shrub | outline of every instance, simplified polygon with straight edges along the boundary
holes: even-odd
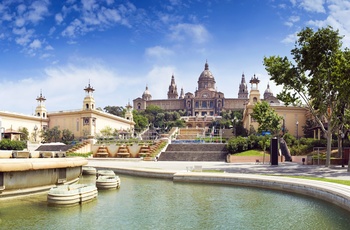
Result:
[[[4,139],[0,141],[0,149],[3,150],[22,150],[26,148],[27,146],[25,142],[14,140],[6,139]]]
[[[248,140],[249,139],[238,136],[240,137],[232,138],[230,139],[227,144],[227,148],[228,150],[231,154],[248,150]]]
[[[294,145],[296,142],[296,138],[292,135],[289,133],[285,133],[283,137],[283,138],[285,141],[288,147],[289,146]]]
[[[255,135],[249,135],[248,138],[248,148],[250,149],[254,149],[259,148],[259,137]]]
[[[300,155],[305,155],[311,151],[312,151],[312,147],[310,151],[310,146],[308,145],[298,144],[300,145],[294,145],[289,148],[290,150],[291,155],[297,156]]]

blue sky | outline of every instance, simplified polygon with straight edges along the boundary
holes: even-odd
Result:
[[[49,111],[80,109],[85,95],[83,89],[90,82],[95,89],[96,107],[115,106],[124,106],[130,101],[141,96],[147,84],[154,100],[167,98],[167,91],[173,73],[179,90],[183,87],[185,92],[192,92],[196,90],[198,78],[204,67],[206,60],[216,80],[216,87],[229,98],[236,98],[242,73],[246,76],[247,82],[255,73],[261,81],[259,87],[262,95],[270,79],[262,64],[264,56],[276,55],[287,56],[293,47],[296,38],[295,34],[306,26],[317,28],[330,25],[339,30],[344,37],[344,46],[350,47],[350,2],[343,0],[171,0],[124,1],[112,0],[69,0],[63,1],[35,0],[2,0],[0,6],[0,110],[28,114],[32,114],[37,104],[35,100],[41,90],[46,99],[46,106]],[[280,90],[270,81],[270,87],[275,94]]]

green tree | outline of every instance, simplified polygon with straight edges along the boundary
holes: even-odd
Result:
[[[140,113],[136,110],[133,110],[133,119],[135,123],[135,124],[134,128],[136,132],[140,132],[146,128],[147,128],[149,123],[147,117],[146,117]]]
[[[110,126],[106,126],[106,127],[100,130],[100,132],[104,138],[108,138],[112,136],[113,134],[113,130]]]
[[[74,140],[74,135],[70,130],[66,129],[62,130],[62,142],[66,144],[68,144],[72,141]]]
[[[144,112],[144,114],[152,126],[152,127],[155,126],[159,125],[154,123],[158,122],[157,121],[156,117],[158,116],[156,115],[161,113],[164,114],[164,110],[159,107],[160,106],[153,105],[149,105]]]
[[[42,130],[41,135],[41,139],[42,137],[43,142],[57,142],[60,138],[61,131],[59,130],[57,126],[54,127],[50,129],[46,129]]]
[[[21,128],[20,128],[17,130],[21,133],[20,136],[20,140],[23,141],[27,141],[29,137],[29,132],[27,128],[25,127]]]
[[[122,117],[126,116],[125,115],[125,113],[126,109],[121,106],[106,106],[105,108],[104,106],[104,111],[111,114]]]
[[[348,48],[342,51],[341,37],[338,31],[334,31],[331,27],[322,28],[315,32],[310,28],[306,28],[298,33],[298,40],[296,41],[295,48],[290,51],[293,58],[293,62],[286,57],[274,56],[264,58],[264,64],[273,81],[278,85],[283,86],[283,91],[276,96],[286,104],[306,104],[321,129],[327,138],[327,149],[326,166],[330,166],[330,161],[332,133],[342,127],[342,119],[338,118],[343,115],[342,108],[347,102],[349,97],[350,77],[350,57]]]
[[[313,138],[314,136],[314,129],[315,129],[317,124],[314,120],[310,119],[307,119],[306,122],[305,126],[301,127],[303,128],[304,136],[306,138]]]
[[[265,161],[266,150],[269,145],[270,147],[270,141],[271,137],[270,135],[266,135],[264,136],[260,139],[258,143],[259,145],[263,151],[264,152],[263,157],[263,165]]]
[[[283,118],[276,113],[274,109],[271,108],[269,104],[265,101],[261,101],[263,102],[257,102],[254,107],[253,109],[253,113],[251,114],[252,118],[256,120],[259,124],[258,131],[258,133],[261,133],[265,131],[270,131],[272,135],[277,135],[282,126],[281,122]]]

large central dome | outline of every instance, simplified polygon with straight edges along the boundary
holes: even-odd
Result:
[[[209,71],[209,66],[207,62],[205,64],[205,68],[200,75],[199,80],[199,81],[204,78],[210,78],[214,79],[214,78],[210,70]]]
[[[200,75],[198,82],[198,90],[204,89],[213,90],[215,91],[215,80],[213,75],[209,69],[209,66],[207,62],[205,63],[205,67],[204,69]]]

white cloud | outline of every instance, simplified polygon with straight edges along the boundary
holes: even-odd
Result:
[[[55,20],[57,24],[61,24],[63,21],[63,15],[61,13],[57,13],[55,16]]]
[[[290,17],[289,18],[287,22],[285,22],[285,26],[286,25],[290,27],[292,27],[294,24],[295,23],[300,21],[300,17],[295,15]]]
[[[31,29],[27,30],[24,28],[20,28],[22,29],[14,29],[14,33],[20,36],[15,39],[15,40],[17,44],[24,46],[25,46],[30,42],[32,37],[34,33],[34,30]]]
[[[194,43],[199,43],[199,44],[207,42],[209,39],[210,35],[209,33],[203,25],[199,24],[180,23],[170,28],[171,32],[170,36],[172,40],[179,41],[185,41],[190,40]]]
[[[37,74],[36,77],[27,76],[21,80],[7,81],[1,80],[0,84],[4,87],[0,92],[0,98],[8,98],[8,95],[11,95],[11,100],[3,100],[1,106],[1,110],[29,114],[33,114],[36,106],[36,98],[40,93],[41,89],[46,99],[46,108],[50,111],[69,110],[82,108],[85,94],[83,89],[88,85],[89,81],[95,89],[94,95],[97,107],[103,108],[108,105],[126,106],[129,98],[133,99],[135,93],[132,93],[133,87],[129,85],[138,84],[138,82],[131,80],[134,77],[122,76],[115,71],[101,64],[96,64],[97,60],[89,60],[84,65],[78,64],[71,64],[63,66],[50,67],[43,70],[42,75]],[[120,93],[124,87],[130,87],[130,96],[124,92],[122,96]],[[14,95],[13,92],[21,92]]]
[[[27,9],[27,8],[24,4],[20,4],[19,6],[18,4],[17,11],[18,15],[22,15]]]
[[[330,0],[326,3],[328,3],[328,8],[329,12],[327,17],[325,19],[321,20],[322,19],[316,20],[310,20],[306,23],[309,25],[314,26],[319,28],[328,26],[328,25],[333,27],[334,29],[338,29],[340,34],[341,35],[345,36],[343,39],[344,45],[348,47],[350,46],[350,2],[346,0]]]
[[[326,12],[324,6],[325,1],[323,0],[301,0],[300,4],[300,8],[301,7],[307,11],[312,12],[320,13],[324,13]]]
[[[166,98],[167,92],[171,79],[172,74],[176,72],[176,71],[175,67],[169,66],[153,66],[153,68],[148,72],[146,76],[146,80],[143,80],[144,84],[147,84],[150,92],[152,96],[152,99],[162,99]]]
[[[151,47],[146,49],[146,55],[151,57],[162,58],[166,56],[172,55],[174,52],[172,50],[159,46],[154,46],[156,47]]]
[[[54,49],[51,45],[47,45],[46,47],[45,45],[45,50],[54,50]]]
[[[37,39],[36,39],[28,46],[32,49],[37,49],[41,48],[42,43]]]
[[[48,6],[49,4],[47,0],[36,0],[38,1],[34,1],[29,7],[29,11],[27,13],[27,19],[33,23],[36,23],[44,19],[44,16],[48,15]]]
[[[281,42],[286,44],[295,43],[293,42],[297,41],[297,33],[293,33],[295,34],[290,34],[281,41]]]
[[[18,17],[17,19],[16,17],[15,24],[17,27],[23,27],[25,25],[25,21],[24,18],[20,17]]]
[[[82,26],[82,22],[80,20],[76,19],[66,28],[66,29],[61,32],[62,36],[72,37],[76,37],[75,36],[77,32],[77,31],[81,31]]]

